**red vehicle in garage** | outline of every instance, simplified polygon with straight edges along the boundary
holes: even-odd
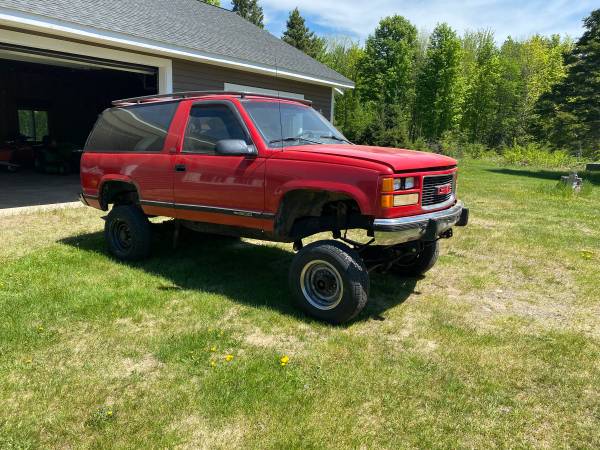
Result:
[[[151,249],[151,226],[147,216],[167,216],[196,231],[294,243],[296,254],[290,267],[290,287],[299,306],[315,317],[334,323],[346,322],[356,316],[366,303],[369,290],[369,271],[376,270],[411,276],[422,274],[433,266],[438,256],[440,238],[450,238],[453,226],[467,225],[468,211],[456,197],[457,161],[444,156],[407,150],[353,145],[307,102],[240,92],[193,92],[120,100],[102,114],[89,137],[81,163],[82,202],[105,211],[113,205],[106,219],[105,236],[110,252],[120,259],[131,260],[147,256]],[[332,239],[319,241],[303,246],[303,239],[321,232],[332,232]],[[348,239],[346,231],[363,230],[365,239]]]

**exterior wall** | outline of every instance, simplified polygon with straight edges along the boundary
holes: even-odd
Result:
[[[312,101],[315,109],[330,120],[331,113],[332,89],[328,87],[299,82],[280,78],[276,78],[254,73],[239,71],[221,67],[182,60],[172,60],[173,72],[173,91],[210,90],[223,90],[225,82],[242,85],[253,86],[268,89],[304,94],[305,99]]]
[[[315,109],[331,120],[332,102],[332,88],[330,87],[281,78],[276,78],[269,76],[251,72],[240,71],[223,67],[179,59],[174,59],[168,66],[166,70],[158,64],[152,64],[156,61],[171,62],[168,58],[157,58],[153,54],[141,52],[134,53],[142,59],[133,61],[131,57],[132,53],[126,53],[120,48],[96,43],[92,44],[85,41],[26,30],[0,26],[0,37],[3,31],[23,33],[35,39],[51,39],[58,43],[63,42],[63,48],[78,44],[88,50],[83,52],[79,47],[73,49],[73,53],[126,61],[152,66],[159,67],[159,92],[173,92],[191,90],[223,90],[225,82],[236,84],[260,87],[268,89],[300,93],[307,99],[312,101]],[[42,48],[55,49],[43,44],[35,45],[27,40],[13,43]],[[120,59],[111,54],[105,54],[104,50],[121,52],[130,57]],[[69,53],[70,48],[56,49]],[[102,51],[102,55],[97,54]]]

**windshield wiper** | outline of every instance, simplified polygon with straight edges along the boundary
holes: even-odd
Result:
[[[340,142],[344,142],[349,144],[353,144],[351,142],[346,139],[331,135],[332,136],[326,135],[322,135],[324,136],[320,136],[320,138],[332,139]]]
[[[269,140],[269,144],[273,144],[281,142],[282,142],[303,141],[315,144],[322,144],[324,143],[312,140],[302,137],[298,136],[299,137],[290,137],[278,139],[274,139],[270,141]]]

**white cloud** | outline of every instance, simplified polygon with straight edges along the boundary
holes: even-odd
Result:
[[[438,22],[447,22],[461,33],[468,29],[488,28],[495,31],[497,40],[501,41],[509,35],[519,38],[537,33],[546,34],[560,33],[578,37],[581,33],[581,20],[598,6],[597,0],[507,0],[500,1],[482,0],[354,0],[259,0],[269,20],[268,28],[276,34],[285,24],[285,19],[289,11],[297,6],[305,17],[313,24],[326,29],[332,34],[348,35],[364,39],[372,32],[381,18],[395,13],[406,17],[420,29],[431,30]]]

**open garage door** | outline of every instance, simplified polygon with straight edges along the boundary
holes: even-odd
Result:
[[[79,189],[78,162],[85,141],[99,113],[109,106],[113,99],[158,94],[158,74],[156,68],[83,56],[0,43],[0,209],[20,206],[75,201]]]

